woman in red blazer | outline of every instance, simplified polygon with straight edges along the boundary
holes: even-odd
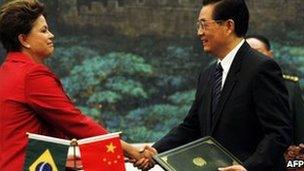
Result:
[[[0,139],[0,171],[18,171],[22,169],[24,163],[27,140],[26,132],[41,134],[58,137],[82,138],[99,135],[107,133],[107,130],[82,113],[74,105],[64,91],[59,80],[44,64],[45,59],[53,52],[54,48],[53,42],[54,36],[49,30],[44,14],[44,8],[43,4],[35,0],[24,0],[20,1],[12,1],[2,6],[0,16],[0,40],[8,53],[6,59],[0,68],[0,130],[1,134]],[[138,159],[144,156],[135,148],[122,141],[124,152],[128,157]]]

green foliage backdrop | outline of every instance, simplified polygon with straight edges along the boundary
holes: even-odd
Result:
[[[48,65],[59,75],[66,90],[73,101],[83,112],[97,120],[112,131],[123,131],[124,139],[133,142],[146,142],[155,141],[162,136],[181,121],[187,113],[194,97],[195,92],[196,76],[201,64],[201,50],[193,50],[198,47],[173,40],[161,41],[153,37],[143,37],[136,40],[129,40],[129,44],[120,44],[121,36],[97,38],[71,36],[56,39],[57,48],[52,57],[48,61]],[[100,44],[114,50],[109,52],[102,47],[96,48]],[[212,58],[206,57],[203,61],[207,64]],[[141,47],[133,49],[135,42]],[[97,44],[90,44],[94,42]]]
[[[62,36],[56,40],[57,47],[55,52],[48,62],[51,68],[58,74],[62,81],[66,90],[79,108],[86,114],[94,118],[107,127],[110,131],[123,131],[124,139],[131,142],[150,142],[155,141],[164,135],[172,128],[182,121],[189,109],[194,99],[197,75],[200,69],[210,63],[214,59],[202,52],[199,43],[196,39],[182,38],[178,40],[174,39],[160,39],[156,37],[150,36],[141,37],[134,40],[120,35],[114,36],[103,36],[95,38],[88,36]],[[284,69],[297,74],[302,77],[304,73],[304,50],[298,46],[288,46],[273,42],[273,50],[278,62],[284,64]],[[123,43],[120,39],[124,39]]]

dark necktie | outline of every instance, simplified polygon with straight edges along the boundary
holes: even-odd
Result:
[[[212,113],[213,115],[215,111],[219,100],[221,95],[222,78],[223,69],[221,65],[221,63],[218,63],[216,67],[215,71],[213,75],[212,92],[212,105],[211,110],[212,108]]]

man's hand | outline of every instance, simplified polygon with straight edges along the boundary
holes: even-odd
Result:
[[[153,160],[152,158],[153,154],[147,150],[140,150],[137,148],[123,141],[121,141],[122,146],[124,153],[125,156],[129,158],[129,160],[128,161],[133,163],[141,161],[140,163],[141,165],[137,166],[141,169],[146,170],[153,167],[154,165],[153,162],[152,164]],[[151,165],[153,164],[153,166]]]
[[[247,171],[243,166],[239,165],[235,165],[231,166],[223,168],[218,168],[219,171]]]
[[[142,155],[145,156],[140,159],[136,161],[134,159],[133,161],[133,165],[139,169],[143,170],[144,171],[148,170],[154,167],[155,163],[152,158],[153,156],[153,155],[157,154],[157,152],[155,148],[149,146],[145,146],[144,148],[140,150]]]

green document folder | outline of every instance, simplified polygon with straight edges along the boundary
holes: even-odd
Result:
[[[220,167],[224,167],[238,164],[242,165],[242,163],[227,150],[217,142],[211,137],[207,135],[207,137],[202,138],[179,147],[170,150],[156,155],[153,158],[161,167],[167,171],[216,171]]]

